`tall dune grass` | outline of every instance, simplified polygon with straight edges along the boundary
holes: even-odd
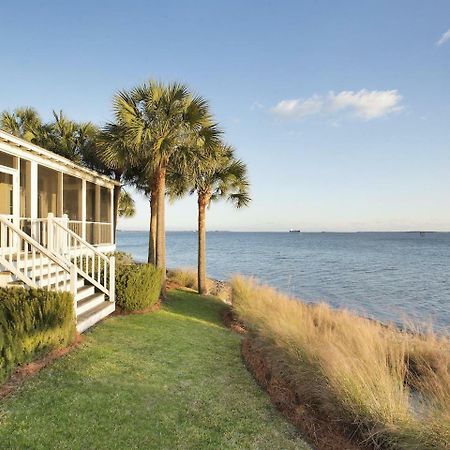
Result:
[[[393,326],[386,326],[344,310],[334,310],[325,304],[309,305],[288,297],[267,286],[261,285],[252,280],[237,276],[231,280],[233,307],[239,317],[246,325],[251,337],[261,350],[273,368],[287,380],[303,401],[313,406],[318,413],[332,420],[337,420],[361,441],[376,448],[423,449],[450,449],[450,342],[448,336],[437,336],[431,332],[420,334],[400,331]]]

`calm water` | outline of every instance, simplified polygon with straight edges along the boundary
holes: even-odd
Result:
[[[336,307],[346,307],[384,321],[400,321],[407,317],[415,321],[423,322],[431,318],[436,328],[442,329],[450,326],[450,233],[428,233],[422,237],[417,233],[240,233],[212,232],[207,234],[207,272],[210,277],[224,279],[235,273],[251,275],[284,291],[308,301],[324,300]],[[167,267],[196,267],[196,234],[192,232],[168,232],[167,237]],[[136,260],[145,261],[147,256],[147,233],[120,231],[118,235],[118,249],[132,254]]]

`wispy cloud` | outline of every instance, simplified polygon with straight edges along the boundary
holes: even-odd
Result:
[[[338,93],[331,91],[326,95],[314,95],[305,99],[288,99],[280,101],[276,106],[272,108],[272,112],[281,117],[290,118],[302,119],[306,117],[320,114],[325,115],[331,115],[348,110],[352,115],[365,120],[369,120],[382,117],[392,113],[401,111],[403,108],[401,104],[402,97],[397,90],[373,91],[364,89],[359,91],[342,91]]]
[[[440,46],[447,42],[449,39],[450,41],[450,29],[448,30],[442,34],[440,38],[436,43],[437,46]]]
[[[255,111],[253,110],[263,109],[264,107],[265,106],[261,103],[257,101],[256,101],[250,106],[250,110]]]

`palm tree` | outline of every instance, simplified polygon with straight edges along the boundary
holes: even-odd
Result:
[[[84,160],[91,153],[96,144],[97,136],[99,132],[98,128],[90,122],[80,123],[74,121],[70,119],[61,111],[58,113],[53,110],[53,121],[46,125],[50,130],[46,135],[43,144],[45,148],[69,159],[79,164],[87,165]]]
[[[134,147],[128,143],[126,138],[125,129],[116,123],[107,123],[98,135],[96,141],[96,145],[92,147],[90,154],[84,153],[85,164],[96,170],[106,174],[120,183],[120,186],[115,186],[114,193],[114,235],[116,234],[117,224],[119,213],[122,185],[132,178],[133,172],[132,168],[136,161]]]
[[[195,162],[190,164],[188,169],[182,172],[173,171],[169,175],[169,181],[172,187],[171,196],[181,196],[187,191],[197,194],[198,214],[198,290],[201,295],[207,293],[206,272],[206,208],[210,206],[211,202],[223,199],[230,201],[237,209],[246,206],[251,202],[249,194],[249,184],[246,165],[234,156],[234,151],[229,145],[219,144],[209,156],[198,158]]]
[[[129,218],[134,216],[136,212],[134,200],[128,192],[124,190],[122,190],[120,194],[118,208],[118,215],[121,217],[125,217]]]
[[[7,111],[3,111],[0,115],[0,129],[1,129],[23,139],[38,145],[42,145],[50,131],[50,127],[43,122],[37,111],[30,107],[24,107],[20,108],[17,108],[11,112]]]
[[[157,199],[154,178],[152,177],[152,173],[142,168],[138,171],[135,167],[130,178],[130,184],[134,185],[141,192],[149,199],[150,211],[149,232],[148,255],[148,262],[156,266],[156,250],[157,228]]]
[[[114,106],[116,122],[126,129],[125,133],[128,143],[141,151],[141,159],[139,167],[141,184],[145,185],[151,199],[157,199],[153,206],[156,210],[156,264],[163,272],[163,296],[165,293],[165,271],[166,267],[165,246],[165,212],[166,174],[174,155],[186,148],[192,148],[191,142],[201,140],[204,148],[208,149],[215,144],[219,133],[214,124],[206,102],[203,98],[191,95],[187,87],[181,84],[176,83],[165,85],[161,83],[151,81],[128,91],[119,92],[114,99]],[[142,183],[145,178],[149,181]]]

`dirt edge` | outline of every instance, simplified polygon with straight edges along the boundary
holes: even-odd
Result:
[[[231,308],[227,308],[222,315],[225,326],[244,336],[241,345],[241,354],[246,367],[258,383],[268,394],[274,406],[292,423],[298,428],[301,434],[312,447],[317,450],[366,450],[367,447],[359,445],[348,438],[340,425],[324,418],[320,418],[314,410],[299,398],[292,386],[280,375],[275,375],[269,363],[247,334],[244,324],[237,319]]]
[[[23,385],[25,381],[33,377],[43,369],[51,365],[52,363],[68,354],[80,346],[84,339],[83,336],[77,333],[76,337],[73,343],[66,347],[55,349],[46,354],[46,355],[39,358],[26,364],[18,366],[13,373],[0,387],[0,401],[13,394]]]

